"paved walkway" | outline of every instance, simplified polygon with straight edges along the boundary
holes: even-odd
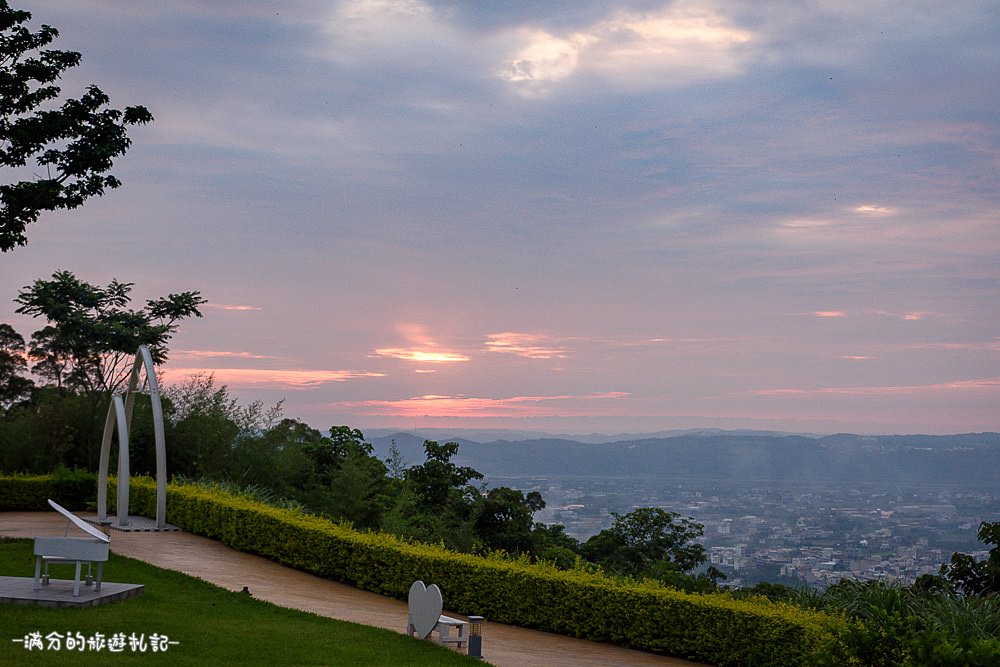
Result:
[[[407,618],[406,603],[291,569],[261,557],[236,551],[217,541],[183,532],[135,533],[111,531],[111,552],[197,577],[229,590],[240,591],[246,586],[255,598],[329,617],[403,632]],[[499,667],[526,667],[535,665],[557,667],[577,667],[581,665],[634,666],[692,666],[696,663],[550,633],[493,623],[487,621],[483,628],[483,653],[486,661]],[[44,535],[62,535],[67,521],[55,512],[0,512],[0,536],[28,538]],[[106,579],[113,581],[114,571],[105,571]]]

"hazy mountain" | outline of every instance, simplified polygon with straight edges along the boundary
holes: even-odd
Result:
[[[816,435],[771,431],[743,430],[727,430],[711,428],[701,429],[677,429],[643,433],[623,433],[615,434],[593,433],[556,433],[500,429],[415,429],[411,431],[401,431],[397,429],[367,429],[363,431],[369,439],[390,439],[398,434],[403,433],[441,442],[460,441],[464,440],[482,443],[498,441],[519,441],[553,439],[596,444],[655,438],[669,438],[684,435],[750,435],[775,436],[800,435],[806,437],[821,437]]]
[[[821,437],[753,432],[702,431],[667,437],[649,437],[602,442],[583,442],[573,439],[547,437],[522,440],[496,440],[484,442],[460,438],[444,438],[461,443],[455,463],[472,466],[490,477],[547,476],[648,477],[689,482],[696,480],[742,483],[795,482],[821,484],[878,484],[996,488],[1000,475],[1000,434],[991,433],[938,436],[866,436],[839,434]],[[410,465],[424,461],[422,434],[397,433],[371,439],[379,455],[385,457],[393,439],[406,462]]]

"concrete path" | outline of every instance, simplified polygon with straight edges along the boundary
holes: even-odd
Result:
[[[231,591],[240,591],[246,586],[254,597],[283,606],[302,610],[337,619],[404,632],[407,616],[406,603],[291,569],[261,557],[236,551],[217,541],[183,532],[148,533],[111,531],[111,552],[194,576]],[[486,661],[499,667],[606,665],[611,666],[693,666],[697,663],[539,631],[492,623],[488,619],[483,628],[483,653]],[[31,538],[44,535],[62,536],[67,521],[55,512],[0,512],[0,536]],[[105,580],[114,581],[114,571],[105,570]]]

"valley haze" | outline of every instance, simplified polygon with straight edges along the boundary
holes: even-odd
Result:
[[[521,439],[525,433],[420,430],[390,433],[375,429],[368,435],[379,457],[386,458],[393,444],[409,466],[423,462],[423,438],[460,442],[454,461],[483,472],[486,489],[502,486],[541,493],[547,504],[534,518],[548,524],[563,524],[568,534],[583,541],[611,525],[614,513],[625,514],[638,507],[659,507],[694,519],[705,526],[703,540],[713,564],[728,575],[727,585],[748,585],[762,580],[824,587],[844,579],[912,582],[922,574],[932,574],[957,551],[986,556],[975,535],[981,521],[1000,521],[1000,432],[945,435],[810,435],[706,429],[676,433],[578,439],[549,436]]]

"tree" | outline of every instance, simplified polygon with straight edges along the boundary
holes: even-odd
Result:
[[[589,560],[599,564],[612,573],[637,577],[649,572],[655,577],[664,569],[676,569],[685,573],[704,563],[707,559],[703,545],[692,542],[703,535],[703,526],[689,518],[657,508],[637,508],[625,515],[611,513],[615,518],[612,527],[604,530],[589,539],[582,547],[583,555]],[[668,561],[670,565],[657,565],[663,561]]]
[[[422,465],[412,467],[407,470],[407,479],[421,498],[425,507],[435,510],[451,505],[453,500],[470,500],[475,494],[475,489],[468,484],[472,479],[483,479],[483,475],[470,467],[460,467],[451,462],[451,458],[457,453],[459,446],[457,442],[440,443],[430,440],[425,440],[424,445],[426,460]]]
[[[391,442],[388,455],[384,461],[387,469],[387,475],[392,480],[401,480],[405,477],[406,463],[394,438]]]
[[[239,484],[266,488],[278,497],[298,498],[299,491],[306,485],[312,470],[312,462],[303,450],[303,438],[317,432],[296,419],[286,418],[277,420],[281,407],[280,403],[268,413],[263,415],[264,419],[257,428],[250,430],[241,429],[241,434],[235,439],[232,454],[233,463],[230,479]]]
[[[208,478],[220,481],[240,482],[247,475],[248,463],[242,460],[243,468],[236,461],[236,451],[239,441],[255,437],[280,419],[281,403],[265,411],[263,402],[257,401],[241,406],[238,399],[231,396],[226,385],[216,387],[212,375],[194,375],[181,384],[165,388],[163,395],[166,400],[164,411],[167,423],[169,441],[167,467],[174,474]]]
[[[58,35],[58,30],[45,24],[35,33],[24,26],[32,18],[28,11],[11,9],[7,0],[0,0],[0,165],[11,170],[5,181],[19,179],[18,171],[32,160],[45,173],[32,179],[0,184],[0,251],[5,252],[26,244],[25,227],[38,219],[42,211],[78,208],[90,197],[103,195],[105,190],[119,187],[122,183],[110,173],[114,159],[126,152],[131,143],[125,126],[149,123],[153,118],[144,106],[130,106],[120,110],[108,107],[109,97],[92,84],[79,99],[66,99],[61,106],[54,107],[62,89],[54,84],[67,69],[77,66],[82,58],[78,52],[45,49]]]
[[[541,522],[536,522],[533,527],[531,536],[533,553],[534,558],[550,562],[562,569],[569,569],[575,566],[580,559],[580,542],[566,533],[564,524],[545,524]]]
[[[424,446],[426,457],[424,463],[406,469],[403,480],[392,480],[387,488],[393,495],[380,522],[381,530],[431,543],[440,542],[450,548],[462,551],[472,551],[478,542],[473,524],[473,513],[480,496],[479,490],[469,483],[473,480],[483,479],[483,475],[472,468],[454,464],[450,459],[457,453],[459,446],[456,442],[440,443],[426,439]]]
[[[25,341],[9,324],[4,323],[0,325],[0,412],[28,397],[34,382],[22,375],[27,369],[27,363],[25,357]]]
[[[981,543],[994,545],[986,560],[978,561],[968,554],[956,553],[952,555],[950,563],[941,566],[940,573],[946,579],[960,592],[968,596],[1000,596],[1000,522],[982,522],[977,533],[977,538]]]
[[[532,530],[533,526],[532,515],[546,506],[542,497],[537,491],[528,492],[527,496],[521,491],[502,486],[487,492],[482,498],[475,524],[476,533],[488,548],[495,550],[502,550],[512,554],[533,551]]]
[[[147,301],[145,307],[139,310],[129,309],[133,284],[113,280],[105,289],[77,279],[70,271],[60,271],[53,274],[51,280],[36,280],[33,285],[24,287],[14,301],[20,305],[16,313],[46,318],[49,324],[32,335],[29,355],[34,361],[32,371],[56,386],[82,392],[93,398],[120,390],[128,379],[133,358],[139,345],[148,345],[155,365],[167,359],[167,344],[183,318],[202,316],[197,307],[206,302],[196,290]]]
[[[366,441],[362,431],[345,426],[332,426],[329,430],[329,437],[323,437],[316,429],[310,429],[309,437],[302,436],[301,440],[308,454],[313,461],[318,475],[328,479],[330,475],[340,468],[346,458],[353,454],[361,454],[371,456],[373,452],[373,446]]]
[[[349,522],[359,528],[374,528],[378,526],[387,505],[385,493],[388,482],[386,465],[375,456],[372,445],[366,441],[362,431],[345,426],[334,426],[329,429],[329,437],[320,436],[319,432],[308,428],[310,436],[302,440],[303,450],[312,463],[312,470],[301,494],[296,497],[312,509]]]

